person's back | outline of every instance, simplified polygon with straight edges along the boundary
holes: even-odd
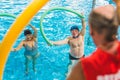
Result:
[[[117,50],[116,49],[116,54],[114,55],[103,50],[99,48],[96,48],[98,49],[94,52],[93,52],[91,56],[81,59],[82,60],[78,63],[77,64],[73,69],[71,74],[70,75],[67,80],[120,80],[120,75],[119,77],[120,72],[120,42],[115,42],[118,43],[119,43],[118,47],[116,48]]]
[[[119,23],[120,17],[115,14],[116,13],[113,7],[114,6],[108,5],[104,6],[102,6],[97,8],[92,11],[89,17],[90,33],[93,39],[93,40],[97,47],[96,51],[90,56],[83,59],[78,62],[72,70],[71,74],[70,75],[67,79],[68,80],[120,80],[119,73],[120,75],[120,43],[117,39],[117,32]],[[120,11],[120,5],[118,6],[117,4],[118,13],[116,14],[120,14],[119,9]],[[117,2],[115,3],[120,3],[120,0],[114,0]]]
[[[89,57],[82,60],[81,63],[82,68],[84,72],[83,72],[86,78],[86,80],[118,80],[120,79],[119,75],[120,65],[120,43],[119,41],[119,45],[116,49],[118,50],[116,50],[116,54],[114,55],[103,50],[99,48],[92,54],[93,55]]]

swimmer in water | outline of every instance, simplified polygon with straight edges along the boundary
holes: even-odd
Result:
[[[79,59],[84,57],[85,56],[84,53],[84,38],[86,27],[85,21],[86,20],[82,19],[82,30],[80,31],[78,27],[78,26],[75,25],[71,27],[70,31],[72,35],[73,36],[70,36],[63,40],[58,41],[54,41],[52,42],[54,46],[55,45],[59,46],[60,45],[69,44],[70,48],[69,58],[71,62],[68,66],[68,71],[67,76],[68,76],[70,72],[72,67],[77,63]]]
[[[39,54],[38,50],[37,39],[36,40],[37,36],[37,32],[36,28],[29,24],[29,25],[34,31],[33,35],[32,32],[28,29],[24,30],[24,36],[26,37],[25,40],[21,41],[21,42],[18,46],[17,48],[13,48],[12,51],[17,51],[21,49],[23,46],[25,48],[24,55],[26,59],[25,63],[26,69],[26,73],[30,72],[29,71],[29,69],[28,65],[30,61],[31,60],[32,60],[34,73],[36,71],[35,67],[36,59],[38,58]]]

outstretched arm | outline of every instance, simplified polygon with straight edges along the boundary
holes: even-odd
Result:
[[[23,46],[24,42],[22,41],[18,46],[17,48],[13,48],[12,51],[16,51],[20,50]]]
[[[86,24],[84,19],[82,17],[82,30],[80,32],[81,35],[84,36],[86,29]]]
[[[118,18],[119,24],[120,26],[120,0],[113,0],[116,4],[117,9],[116,10]]]
[[[68,40],[69,40],[67,37],[66,39],[58,41],[53,41],[52,43],[55,45],[59,45],[68,44]]]
[[[30,24],[29,25],[34,31],[33,35],[36,39],[37,37],[37,29],[33,26]]]

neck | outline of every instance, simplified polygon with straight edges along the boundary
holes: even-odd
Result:
[[[79,37],[79,33],[77,36],[73,36],[74,40],[75,39]]]
[[[101,45],[98,46],[98,47],[107,52],[111,54],[115,54],[119,44],[117,40],[115,40],[115,41],[107,43],[105,43]]]

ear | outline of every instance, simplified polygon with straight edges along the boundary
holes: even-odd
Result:
[[[89,29],[91,30],[89,30],[91,37],[93,34],[93,30],[90,24],[89,23]]]

